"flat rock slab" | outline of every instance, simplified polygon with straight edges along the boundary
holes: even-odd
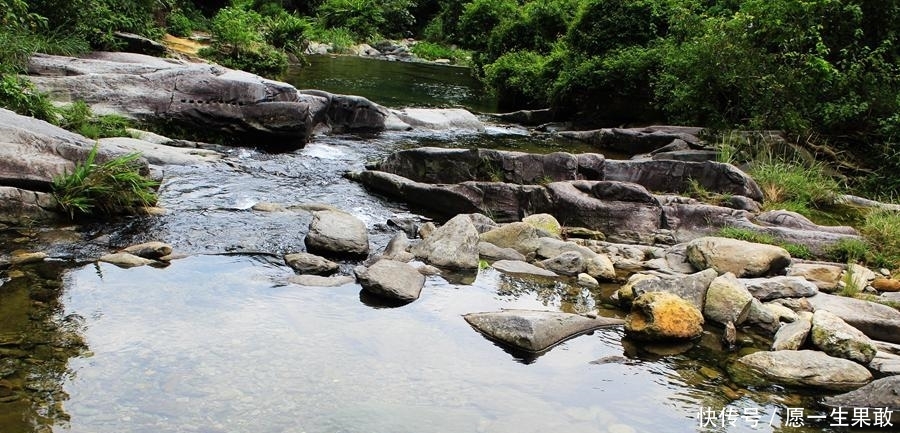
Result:
[[[807,297],[816,295],[819,291],[816,284],[802,277],[796,276],[776,276],[769,278],[753,278],[741,279],[741,281],[754,297],[762,301],[766,301],[776,299],[788,297]]]
[[[501,260],[494,262],[491,266],[495,269],[506,274],[523,275],[527,275],[543,277],[557,277],[557,274],[549,270],[541,268],[523,261],[509,260]]]
[[[861,331],[870,338],[895,343],[900,343],[900,312],[891,307],[873,302],[851,298],[820,293],[815,296],[805,298],[815,310],[827,310],[841,318],[848,324]]]
[[[896,411],[900,409],[900,376],[889,376],[874,381],[858,389],[842,394],[831,397],[827,397],[823,400],[823,404],[830,407],[854,407],[885,408]]]
[[[529,352],[541,352],[563,341],[578,335],[600,328],[623,325],[624,321],[620,319],[598,317],[590,318],[575,314],[559,312],[528,310],[506,310],[498,312],[488,312],[468,314],[464,316],[465,320],[478,331],[490,338]]]
[[[757,352],[741,357],[728,367],[729,373],[736,382],[747,384],[763,385],[771,383],[799,387],[808,387],[839,391],[848,391],[856,389],[868,383],[872,378],[871,373],[863,366],[850,360],[832,357],[823,352],[810,350],[782,350]]]

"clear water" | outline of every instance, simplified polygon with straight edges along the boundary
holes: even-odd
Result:
[[[20,248],[43,250],[62,260],[0,271],[0,433],[72,432],[339,433],[599,432],[804,432],[837,431],[826,426],[795,428],[780,425],[787,406],[815,410],[816,395],[802,395],[775,388],[744,390],[730,384],[722,368],[729,356],[715,351],[719,337],[712,328],[702,341],[688,348],[650,347],[623,340],[621,329],[603,330],[569,340],[539,357],[525,358],[490,342],[467,325],[462,314],[506,308],[530,308],[582,312],[598,309],[611,289],[592,292],[564,283],[548,285],[512,279],[487,268],[458,284],[431,276],[419,300],[399,308],[388,308],[362,293],[357,284],[334,288],[310,288],[287,283],[292,271],[279,260],[283,253],[301,251],[310,214],[295,207],[311,203],[332,204],[361,218],[369,228],[375,250],[383,247],[394,232],[383,223],[392,216],[415,216],[415,210],[370,193],[340,176],[396,149],[415,145],[478,146],[551,151],[567,148],[565,144],[531,137],[516,128],[495,125],[487,136],[397,135],[318,137],[305,149],[275,156],[238,148],[222,162],[202,167],[167,167],[160,193],[165,216],[130,220],[120,224],[41,230],[32,227],[2,232],[2,252]],[[108,264],[72,264],[106,250],[148,240],[169,242],[184,257],[163,268],[121,269]],[[701,408],[759,409],[763,419],[757,428],[741,420],[729,428],[702,427],[695,417]],[[260,202],[280,203],[290,210],[257,213],[250,208]],[[412,76],[433,72],[430,66],[396,62]],[[346,93],[365,93],[346,83]],[[348,272],[357,263],[347,262],[341,271]]]

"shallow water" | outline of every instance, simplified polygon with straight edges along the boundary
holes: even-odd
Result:
[[[415,210],[370,193],[341,175],[399,148],[427,145],[549,151],[590,149],[550,138],[531,136],[520,128],[494,124],[486,135],[471,136],[387,133],[369,136],[320,136],[301,151],[273,155],[237,148],[222,162],[200,167],[167,167],[159,197],[167,215],[109,224],[44,231],[32,228],[3,232],[3,250],[41,248],[60,260],[0,272],[0,433],[211,432],[349,432],[610,432],[838,432],[826,425],[801,428],[781,426],[786,407],[815,408],[815,396],[791,393],[777,387],[748,391],[732,386],[721,367],[727,358],[717,351],[718,335],[713,328],[698,344],[686,347],[649,347],[624,340],[621,329],[602,330],[570,340],[539,356],[524,356],[485,339],[463,320],[462,314],[506,308],[530,308],[581,312],[594,311],[607,299],[609,290],[590,291],[563,283],[543,284],[509,278],[487,268],[457,284],[431,276],[419,301],[397,308],[386,307],[352,284],[336,288],[311,288],[286,283],[292,272],[279,258],[285,253],[301,251],[310,216],[296,205],[324,202],[359,216],[369,228],[374,251],[384,246],[395,231],[384,223],[391,217],[419,218]],[[171,243],[177,253],[188,255],[165,268],[122,269],[106,264],[74,264],[98,252],[147,240]],[[701,409],[718,410],[760,411],[760,425],[740,419],[732,426],[703,424],[695,418]],[[277,212],[255,212],[251,207],[262,202],[278,203],[290,209]],[[341,271],[349,273],[356,262],[346,262]],[[396,63],[406,69],[424,66]]]

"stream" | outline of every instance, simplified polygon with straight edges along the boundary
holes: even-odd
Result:
[[[388,308],[353,284],[332,288],[305,287],[287,282],[293,272],[280,258],[285,253],[305,251],[303,241],[311,216],[299,206],[317,203],[335,206],[360,218],[369,228],[373,252],[382,249],[396,230],[385,223],[390,219],[423,219],[419,211],[370,193],[341,176],[347,170],[361,170],[366,162],[410,146],[485,147],[532,151],[591,151],[585,145],[532,136],[517,126],[490,124],[486,134],[471,136],[398,133],[316,137],[303,150],[273,155],[236,147],[223,161],[199,167],[166,167],[159,197],[166,215],[133,219],[115,224],[5,230],[1,239],[5,250],[24,249],[47,251],[51,260],[0,273],[0,433],[168,433],[439,433],[564,432],[568,433],[691,432],[840,432],[826,424],[789,427],[785,413],[791,407],[815,413],[818,394],[790,392],[777,387],[747,390],[731,384],[724,370],[728,357],[713,350],[720,336],[713,329],[694,345],[670,347],[645,346],[626,340],[621,329],[601,330],[574,338],[539,356],[523,356],[488,341],[461,319],[462,314],[508,308],[550,309],[621,317],[623,313],[602,307],[615,286],[592,291],[574,285],[514,279],[487,268],[461,278],[429,277],[419,300],[398,308]],[[387,106],[463,106],[475,112],[491,112],[495,104],[463,68],[326,56],[311,58],[311,66],[293,71],[286,79],[297,87],[363,95]],[[184,256],[164,268],[142,267],[129,269],[88,261],[106,250],[151,240],[164,241]],[[731,425],[697,415],[723,411],[740,414]],[[251,208],[258,203],[281,203],[287,210],[262,213]],[[357,262],[345,262],[341,271],[348,274]]]

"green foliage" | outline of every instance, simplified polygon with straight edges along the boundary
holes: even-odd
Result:
[[[166,29],[168,33],[178,37],[187,37],[191,35],[194,29],[194,24],[188,16],[179,9],[177,9],[170,13],[166,18]]]
[[[784,242],[769,234],[753,231],[748,229],[729,226],[721,228],[718,235],[722,237],[743,240],[749,242],[762,244],[775,245],[784,248],[793,258],[808,259],[814,258],[812,252],[804,245]]]
[[[342,27],[325,29],[315,26],[311,28],[310,35],[310,39],[323,43],[332,45],[333,52],[338,53],[348,52],[355,42],[354,34],[348,30]]]
[[[750,174],[760,187],[766,198],[762,206],[766,209],[784,209],[808,216],[812,215],[812,210],[825,204],[833,203],[833,197],[841,191],[839,183],[832,177],[826,174],[825,166],[820,163],[806,164],[794,163],[776,159],[767,159],[753,162],[750,170]]]
[[[870,255],[868,243],[862,239],[844,238],[828,248],[825,255],[830,260],[843,263],[856,263],[864,261]]]
[[[516,0],[473,0],[465,5],[462,13],[459,18],[457,31],[460,44],[464,47],[469,49],[483,51],[487,48],[489,38],[493,30],[505,20],[517,17],[518,7]]]
[[[308,44],[307,36],[311,26],[309,22],[298,16],[282,10],[270,18],[264,34],[265,39],[270,45],[288,52],[298,53],[302,53]]]
[[[421,41],[411,46],[411,52],[420,58],[427,60],[448,59],[457,64],[467,64],[471,58],[471,53],[467,51],[456,48],[449,47],[436,43]]]
[[[352,32],[357,40],[366,40],[373,38],[379,34],[379,30],[386,22],[383,11],[379,7],[377,0],[325,0],[317,10],[319,20],[324,28],[345,28]]]
[[[56,110],[47,95],[40,92],[35,89],[32,83],[25,78],[11,74],[3,74],[0,78],[0,105],[21,115],[30,116],[53,123],[57,121],[58,116]]]
[[[866,260],[876,266],[885,267],[893,269],[900,265],[900,213],[888,210],[875,210],[867,214],[863,223],[859,230],[871,247],[872,252]]]
[[[113,49],[118,46],[113,32],[120,31],[135,33],[152,38],[162,37],[163,30],[155,20],[157,15],[170,5],[170,1],[152,0],[71,0],[63,2],[55,0],[29,0],[29,10],[47,18],[47,27],[66,35],[67,38],[77,38],[87,41],[95,49]]]
[[[267,77],[277,77],[285,71],[288,65],[287,55],[282,51],[268,44],[262,31],[268,20],[257,12],[234,7],[227,7],[220,10],[211,21],[210,29],[214,38],[211,47],[200,50],[199,54],[230,68],[243,70]]]
[[[666,4],[664,1],[647,0],[587,0],[582,5],[568,32],[567,41],[573,51],[590,55],[601,55],[615,49],[646,45],[653,40],[664,35],[668,28]]]
[[[548,90],[550,83],[550,78],[545,75],[545,67],[547,58],[537,53],[528,51],[517,51],[504,54],[493,63],[485,66],[485,80],[492,89],[498,94],[500,107],[516,107],[539,108],[545,106],[548,100]]]
[[[130,154],[101,163],[96,162],[98,147],[94,146],[84,163],[77,164],[72,172],[55,178],[52,186],[53,194],[62,210],[70,215],[73,219],[79,216],[93,216],[135,213],[139,208],[154,205],[157,199],[155,191],[158,183],[147,178],[139,173],[136,162],[140,158],[140,154]]]

